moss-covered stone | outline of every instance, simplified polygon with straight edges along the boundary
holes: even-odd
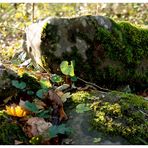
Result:
[[[140,97],[136,95],[126,93],[116,92],[112,92],[107,95],[112,96],[111,98],[105,97],[104,99],[100,99],[98,103],[94,102],[91,106],[94,112],[94,118],[92,122],[93,127],[104,132],[115,135],[121,135],[127,139],[131,144],[146,144],[146,143],[148,136],[147,132],[147,127],[148,123],[147,120],[147,116],[148,102],[142,97]],[[114,96],[115,97],[117,98],[115,100]]]
[[[89,104],[91,109],[90,114],[91,112],[91,118],[90,122],[93,128],[99,131],[103,132],[108,135],[108,134],[112,136],[115,135],[115,136],[120,135],[125,138],[132,144],[147,144],[147,140],[148,136],[147,132],[147,124],[148,126],[147,117],[148,103],[143,97],[128,93],[126,93],[115,91],[107,93],[105,93],[98,91],[89,91],[91,92],[83,91],[79,91],[77,92],[72,94],[72,96],[71,101],[77,104],[85,103]]]
[[[145,88],[148,81],[148,30],[137,27],[129,23],[125,22],[116,23],[116,22],[108,18],[100,16],[84,16],[76,18],[49,18],[44,20],[39,23],[34,24],[35,27],[37,24],[40,29],[36,30],[41,30],[40,39],[39,40],[37,36],[29,45],[34,51],[31,52],[37,57],[33,58],[37,64],[40,58],[43,64],[46,69],[50,68],[52,73],[56,73],[60,71],[59,68],[60,63],[64,60],[75,60],[76,65],[75,70],[76,75],[95,83],[114,89],[121,85],[126,85],[128,84],[134,87],[140,86],[141,88]],[[28,39],[32,31],[36,32],[33,25],[29,27],[30,33],[28,30]],[[40,53],[42,55],[35,54],[36,53]],[[38,44],[41,46],[36,46]],[[39,50],[41,52],[36,52]]]

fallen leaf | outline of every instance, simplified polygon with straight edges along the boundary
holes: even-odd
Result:
[[[45,106],[46,108],[46,104],[42,101],[38,99],[34,99],[33,101],[36,105],[38,109],[44,109]]]
[[[23,144],[23,142],[18,140],[16,140],[15,139],[14,144],[17,145]]]
[[[20,106],[15,104],[10,105],[12,106],[6,106],[6,108],[5,112],[9,115],[18,117],[22,117],[26,116],[27,112]]]
[[[31,138],[35,136],[42,135],[44,136],[47,135],[46,139],[47,137],[48,139],[48,130],[50,126],[51,128],[52,124],[50,122],[46,122],[43,118],[35,117],[31,117],[33,118],[29,118],[27,122],[26,123],[26,124],[23,128],[23,130],[29,138]]]
[[[64,119],[65,120],[69,119],[68,118],[65,112],[64,113],[63,103],[61,99],[56,93],[54,90],[50,90],[49,89],[48,94],[46,97],[46,102],[50,104],[51,102],[53,109],[57,109],[57,107],[58,107],[60,115],[60,120]]]
[[[60,86],[55,89],[58,90],[62,91],[70,87],[70,85],[68,84],[64,84]]]
[[[56,94],[60,97],[61,97],[65,94],[60,90],[55,90]]]
[[[67,99],[71,97],[71,96],[70,92],[68,92],[64,94],[61,96],[61,99],[63,103],[67,101]]]

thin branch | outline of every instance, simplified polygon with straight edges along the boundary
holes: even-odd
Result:
[[[35,3],[32,3],[32,21],[34,24],[34,15]]]
[[[81,78],[77,77],[78,79],[79,80],[85,83],[93,86],[99,89],[100,90],[109,92],[107,91],[111,91],[111,90],[104,88],[103,88],[99,86],[94,83],[89,82],[84,80]]]

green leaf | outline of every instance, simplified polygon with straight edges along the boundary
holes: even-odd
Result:
[[[39,89],[36,93],[37,96],[42,99],[44,98],[44,95],[48,93],[48,89]]]
[[[29,95],[33,95],[34,93],[34,91],[30,90],[28,90],[27,93]]]
[[[71,77],[71,81],[75,82],[76,80],[77,82],[77,78],[78,77],[75,76]]]
[[[71,130],[70,128],[65,126],[65,124],[62,124],[58,126],[58,133],[61,134],[66,134],[72,131]]]
[[[51,77],[51,81],[54,83],[58,83],[63,82],[62,76],[61,78],[59,75],[55,74],[54,73]]]
[[[23,89],[26,87],[26,83],[22,81],[20,82],[16,80],[12,80],[12,85],[16,87],[16,88]]]
[[[49,128],[49,133],[50,139],[56,137],[57,137],[58,132],[57,128],[58,130],[57,126],[54,125]]]
[[[25,104],[25,108],[34,113],[40,112],[39,111],[39,110],[35,104],[33,103],[28,102],[30,101],[26,101]]]
[[[40,84],[43,89],[46,88],[52,87],[51,86],[51,82],[50,84],[49,80],[42,79],[41,81],[40,79]]]
[[[69,61],[63,61],[60,65],[61,72],[66,75],[68,75],[72,77],[75,75],[74,72],[74,63],[72,60],[70,66],[68,62]]]
[[[49,114],[50,116],[49,110],[41,110],[35,115],[38,117],[45,118],[49,118]]]
[[[76,112],[79,113],[83,113],[90,110],[90,107],[83,103],[76,106]]]
[[[67,134],[71,132],[71,128],[65,126],[65,124],[62,124],[58,126],[53,125],[53,126],[49,128],[49,132],[50,138],[54,138],[55,137],[59,134]]]

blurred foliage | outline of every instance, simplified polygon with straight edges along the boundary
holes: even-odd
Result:
[[[147,27],[148,23],[148,14],[147,16],[148,4],[146,3],[112,3],[88,3],[55,3],[57,4],[51,3],[34,3],[36,4],[28,3],[0,3],[0,31],[1,29],[0,36],[0,60],[2,60],[6,62],[11,59],[14,55],[22,49],[23,34],[25,31],[26,26],[27,26],[33,22],[35,22],[40,19],[44,19],[44,18],[49,16],[68,17],[73,17],[85,15],[100,15],[107,16],[117,21],[129,21],[134,24]],[[34,6],[34,10],[33,12],[33,8]]]

